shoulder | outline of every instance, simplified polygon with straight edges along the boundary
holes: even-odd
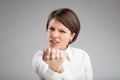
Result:
[[[33,56],[33,60],[32,58],[33,62],[34,62],[42,60],[43,51],[42,50],[38,50]]]
[[[88,53],[84,50],[79,48],[71,47],[70,48],[74,56],[76,56],[84,58],[86,57],[89,58],[89,57]]]
[[[71,52],[75,52],[77,54],[81,54],[86,55],[88,53],[84,50],[79,48],[71,47],[69,48],[73,51]]]
[[[90,57],[88,53],[82,49],[71,47],[72,55],[71,59],[74,61],[76,61],[76,63],[80,64],[84,65],[82,64],[89,65],[90,65],[91,62]],[[77,61],[78,61],[78,62],[77,63]]]
[[[32,64],[35,65],[42,62],[43,60],[42,59],[43,51],[39,50],[33,55]]]
[[[34,57],[41,56],[42,56],[43,52],[42,50],[38,50],[34,55]]]

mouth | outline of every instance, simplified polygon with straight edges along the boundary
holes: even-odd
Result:
[[[50,40],[50,43],[54,45],[57,45],[59,42],[56,40]]]

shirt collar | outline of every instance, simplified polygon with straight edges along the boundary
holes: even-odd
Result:
[[[68,46],[66,50],[65,49],[64,54],[67,60],[70,61],[70,60],[72,56],[72,52],[70,48],[70,46]]]

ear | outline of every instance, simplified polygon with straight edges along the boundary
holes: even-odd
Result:
[[[75,36],[75,33],[72,33],[71,36],[70,41],[72,41]]]

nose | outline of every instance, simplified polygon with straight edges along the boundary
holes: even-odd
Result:
[[[57,38],[59,35],[60,34],[56,31],[53,31],[51,36],[54,38]]]

